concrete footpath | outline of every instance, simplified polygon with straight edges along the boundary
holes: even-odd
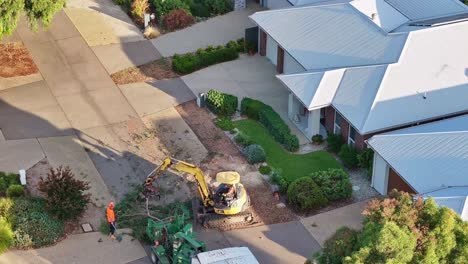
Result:
[[[127,235],[123,235],[123,239],[120,243],[116,241],[111,241],[107,236],[97,232],[89,233],[76,235],[72,235],[63,241],[54,246],[46,248],[25,251],[17,250],[12,250],[0,255],[0,264],[48,264],[52,263],[57,264],[88,264],[92,263],[111,264],[124,264],[146,257],[146,253],[143,248],[137,240]],[[100,238],[103,242],[98,242]]]

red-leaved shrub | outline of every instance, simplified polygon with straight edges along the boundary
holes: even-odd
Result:
[[[165,16],[164,15],[163,23],[164,27],[168,30],[172,31],[184,28],[189,26],[194,23],[194,17],[189,14],[186,10],[178,9],[179,10],[174,10],[169,13]]]

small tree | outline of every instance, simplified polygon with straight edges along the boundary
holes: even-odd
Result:
[[[59,219],[66,220],[72,219],[80,216],[86,208],[90,200],[90,194],[84,194],[84,192],[90,189],[89,183],[75,179],[74,176],[69,167],[64,168],[61,166],[55,169],[51,168],[45,179],[41,177],[39,184],[39,191],[45,194],[47,202],[46,207],[48,211],[59,218]]]

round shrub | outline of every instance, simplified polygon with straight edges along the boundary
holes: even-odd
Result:
[[[248,162],[252,164],[263,162],[266,160],[266,155],[264,150],[261,146],[257,144],[253,144],[246,147],[243,152]]]
[[[299,148],[299,140],[296,136],[292,134],[289,134],[284,136],[284,145],[287,150],[293,152],[298,150]]]
[[[320,189],[320,187],[309,177],[303,177],[298,179],[297,179],[290,184],[287,191],[288,199],[289,203],[300,212],[305,212],[325,206],[329,202],[325,196]]]
[[[342,145],[339,153],[338,154],[342,161],[344,165],[348,168],[356,168],[358,165],[357,150],[356,152],[355,148],[346,144],[345,144],[343,145]]]
[[[175,10],[179,10],[181,9],[189,11],[190,9],[189,5],[184,1],[182,0],[152,0],[153,7],[155,8],[156,14],[159,19],[161,19],[172,11]]]
[[[235,142],[244,147],[250,145],[254,144],[255,142],[248,137],[248,136],[241,132],[239,132],[239,134],[234,137]]]
[[[267,175],[271,173],[271,167],[267,166],[260,166],[259,168],[259,172],[264,175]]]
[[[10,185],[16,184],[20,184],[19,176],[17,174],[0,172],[0,192],[2,193],[6,193],[7,190]]]
[[[6,193],[8,197],[19,197],[24,195],[24,190],[23,186],[14,184],[15,185],[10,185],[7,190]]]
[[[311,138],[313,143],[317,145],[319,145],[323,143],[323,136],[319,134],[315,134],[317,135],[312,136],[312,138]]]
[[[179,10],[174,10],[165,15],[163,19],[163,24],[165,28],[171,31],[172,31],[185,28],[193,24],[194,22],[194,17],[189,14],[186,10],[178,9]]]
[[[341,264],[344,257],[351,255],[355,249],[357,242],[358,232],[354,230],[347,227],[342,227],[337,230],[335,234],[325,242],[323,250],[319,253],[315,255],[315,260],[320,264]]]
[[[1,217],[0,220],[0,254],[6,251],[13,243],[13,232],[11,226],[7,221],[5,218]]]
[[[326,170],[320,171],[310,174],[313,180],[320,188],[329,201],[333,201],[337,200],[351,197],[352,191],[352,186],[349,177],[345,171],[341,169],[330,169]]]

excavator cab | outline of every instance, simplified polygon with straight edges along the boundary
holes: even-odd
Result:
[[[249,202],[247,194],[243,186],[240,182],[240,176],[238,172],[232,171],[226,171],[220,172],[216,175],[216,181],[219,185],[215,192],[214,197],[214,207],[215,213],[219,214],[228,215],[238,214],[238,213],[246,210],[249,206]]]

